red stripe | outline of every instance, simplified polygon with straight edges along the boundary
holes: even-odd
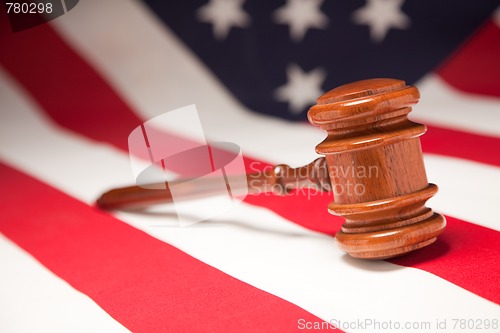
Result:
[[[269,193],[258,195],[250,195],[246,197],[244,201],[253,205],[267,208],[280,215],[288,220],[312,230],[330,235],[334,235],[339,230],[343,220],[341,217],[335,216],[328,213],[327,208],[328,204],[333,201],[333,194],[326,192],[311,192],[306,189],[298,191],[286,196],[280,196]],[[245,165],[247,170],[256,171],[272,167],[268,163],[245,157]]]
[[[474,161],[497,166],[500,166],[500,154],[496,152],[500,151],[500,139],[493,137],[482,135],[469,133],[433,126],[427,126],[427,131],[425,135],[421,136],[422,150],[426,153],[431,153],[450,156]]]
[[[500,233],[491,230],[477,225],[472,224],[447,216],[447,226],[445,231],[434,244],[420,250],[411,255],[389,260],[396,264],[422,269],[441,277],[491,301],[500,304],[500,285],[499,281],[500,273]]]
[[[138,118],[103,79],[69,47],[46,24],[24,31],[16,33],[11,32],[4,12],[0,10],[0,61],[11,74],[18,79],[27,90],[31,92],[34,99],[43,107],[45,111],[57,124],[96,140],[110,143],[122,149],[127,150],[127,137],[133,129],[142,124],[142,120]],[[118,121],[120,126],[114,126]]]
[[[45,266],[77,289],[90,297],[115,319],[134,332],[256,332],[280,332],[297,331],[299,318],[314,322],[323,321],[293,304],[244,283],[122,222],[107,214],[78,201],[34,179],[0,163],[3,190],[9,194],[0,201],[1,212],[0,231],[30,253]]]
[[[54,32],[45,25],[25,32],[22,40],[9,36],[4,30],[2,34],[9,51],[0,53],[0,60],[28,89],[31,93],[57,122],[77,132],[92,138],[111,143],[126,151],[124,141],[138,120],[134,114],[88,65],[66,46]],[[302,195],[273,198],[265,196],[246,197],[247,202],[273,210],[291,221],[322,232],[332,234],[340,228],[341,219],[327,214],[326,207],[331,198],[327,196],[315,196],[307,199],[303,193]],[[498,146],[499,140],[476,135],[469,135],[455,131],[433,128],[424,140],[424,148],[440,154],[461,157],[498,165],[498,158],[487,157],[494,154],[478,154],[478,147],[489,147]],[[458,251],[466,254],[475,251],[477,256],[470,264],[476,274],[476,281],[490,281],[489,262],[483,259],[491,257],[490,247],[476,248],[473,242],[465,243]],[[491,297],[490,287],[485,283],[473,283],[462,275],[451,270],[447,272],[435,270],[444,274],[455,283],[484,297]],[[69,71],[86,83],[85,89],[69,89],[64,81],[59,81]],[[101,114],[95,112],[97,105],[114,105],[113,112],[104,127],[101,123]],[[448,254],[437,261],[430,262],[426,269],[431,271],[432,265],[443,267],[453,267],[454,262]],[[498,233],[481,227],[478,239],[495,240],[498,245]],[[456,141],[451,141],[447,134],[453,134],[455,139],[463,135],[469,140],[467,144],[457,149]],[[58,92],[62,99],[43,97],[48,93],[47,89]],[[26,60],[18,55],[41,53],[40,57]],[[32,41],[50,41],[42,48],[37,50]],[[97,97],[96,101],[80,97],[88,91]],[[31,73],[23,68],[27,62],[36,70]],[[73,115],[76,119],[87,118],[88,123],[82,123],[72,119]],[[52,54],[62,52],[64,57],[55,59]],[[246,165],[257,161],[247,158]],[[67,115],[67,110],[74,110],[71,117]],[[268,163],[261,163],[259,168],[266,167]],[[110,132],[103,131],[103,128],[110,128]],[[50,86],[43,83],[50,81]]]
[[[500,97],[500,27],[493,22],[489,21],[466,43],[453,56],[448,59],[438,71],[438,74],[452,86],[463,91],[473,93]]]

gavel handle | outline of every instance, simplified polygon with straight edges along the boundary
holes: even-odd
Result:
[[[158,184],[152,184],[144,187],[134,186],[113,189],[103,194],[97,199],[96,204],[99,208],[108,210],[117,209],[139,209],[155,204],[172,202],[173,200],[170,188],[175,186],[175,200],[187,200],[227,193],[227,189],[221,190],[220,182],[210,178],[194,181],[180,180]],[[249,194],[255,194],[267,192],[272,192],[279,195],[284,195],[297,188],[309,188],[321,191],[330,191],[330,183],[325,158],[321,157],[309,164],[298,168],[291,168],[287,165],[281,164],[263,172],[248,174],[246,176],[232,177],[229,182],[232,191],[240,190],[246,187]]]

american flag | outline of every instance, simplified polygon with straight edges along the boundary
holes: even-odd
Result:
[[[0,19],[0,176],[2,193],[0,221],[0,332],[276,332],[333,330],[348,332],[500,332],[500,227],[497,209],[500,197],[500,1],[422,1],[386,0],[332,1],[310,0],[213,0],[182,1],[84,0],[51,22],[13,33],[3,7]],[[301,192],[287,196],[248,196],[240,205],[206,221],[184,228],[169,227],[175,218],[168,209],[138,213],[124,211],[106,212],[95,207],[95,200],[106,189],[133,184],[126,139],[133,129],[151,118],[188,104],[196,104],[208,140],[233,142],[241,147],[247,166],[258,164],[260,168],[276,164],[305,165],[317,157],[313,149],[326,135],[305,121],[307,108],[324,92],[342,84],[372,77],[394,77],[418,86],[422,97],[409,117],[428,126],[428,132],[421,138],[428,178],[441,189],[428,206],[446,215],[448,226],[437,242],[408,256],[382,261],[365,261],[349,258],[336,247],[332,239],[343,219],[329,215],[326,208],[332,196],[305,197]],[[196,140],[183,126],[164,130],[183,140]]]

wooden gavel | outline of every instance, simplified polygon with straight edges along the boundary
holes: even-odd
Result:
[[[370,79],[343,85],[324,94],[308,112],[309,122],[327,131],[328,135],[316,148],[316,152],[324,156],[301,168],[293,169],[285,165],[279,165],[269,171],[258,174],[249,174],[239,186],[247,186],[249,194],[270,191],[283,195],[295,188],[308,187],[323,191],[334,191],[334,201],[327,206],[330,213],[344,217],[345,223],[335,237],[340,247],[352,257],[371,259],[383,259],[398,256],[418,249],[433,243],[447,224],[444,217],[424,205],[437,191],[437,186],[428,183],[423,160],[419,137],[425,133],[426,126],[409,121],[407,116],[412,106],[418,102],[419,94],[415,87],[407,86],[404,81],[392,79]],[[167,185],[165,190],[153,190],[135,186],[112,190],[103,194],[97,201],[97,205],[104,209],[142,207],[153,204],[172,201],[172,196]],[[214,194],[216,190],[209,179],[198,188],[187,187],[183,191],[183,199],[189,199]],[[168,184],[182,185],[183,181]]]

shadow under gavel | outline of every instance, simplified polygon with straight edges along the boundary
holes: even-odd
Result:
[[[286,194],[295,188],[307,187],[322,191],[334,191],[334,201],[327,206],[330,213],[344,217],[346,221],[335,237],[339,246],[352,257],[368,259],[385,259],[405,254],[433,243],[446,226],[445,218],[424,205],[437,191],[437,186],[428,183],[419,138],[426,130],[424,125],[410,121],[407,116],[412,106],[418,102],[419,94],[415,87],[407,86],[404,81],[392,79],[370,79],[347,84],[334,89],[319,97],[316,105],[309,109],[308,118],[312,124],[326,130],[328,134],[325,140],[316,146],[316,152],[324,156],[301,168],[293,169],[285,165],[278,165],[269,171],[240,177],[239,186],[248,188],[248,193],[273,192],[279,194]],[[173,200],[168,185],[161,191],[132,186],[106,192],[97,201],[98,206],[105,209],[136,208]],[[194,188],[184,181],[169,182],[181,187],[182,198],[191,199],[217,194],[219,187],[208,179]]]

